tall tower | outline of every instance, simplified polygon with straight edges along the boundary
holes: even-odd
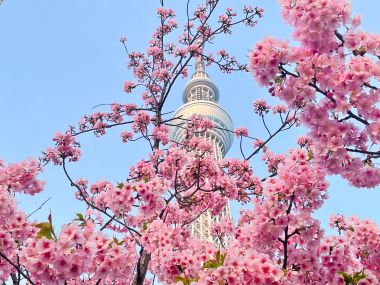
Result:
[[[183,104],[176,112],[174,117],[182,116],[183,119],[187,119],[196,114],[204,116],[213,121],[215,127],[204,132],[200,135],[213,143],[214,149],[214,154],[216,159],[222,159],[231,147],[233,140],[233,133],[225,130],[233,130],[233,124],[231,119],[225,110],[218,104],[219,98],[219,92],[216,86],[205,71],[205,65],[201,58],[197,56],[195,71],[191,79],[187,84],[183,92]],[[213,216],[208,212],[204,213],[191,224],[191,229],[192,235],[204,240],[217,243],[211,236],[211,223],[214,221],[218,222],[223,217],[232,218],[229,205],[227,205],[219,215]],[[182,142],[186,137],[186,132],[182,127],[177,127],[172,130],[171,137],[173,141]]]

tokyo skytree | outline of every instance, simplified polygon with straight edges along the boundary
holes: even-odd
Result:
[[[223,108],[218,104],[219,98],[219,92],[216,86],[205,71],[205,66],[201,57],[197,57],[196,62],[195,71],[190,80],[186,85],[183,94],[183,104],[176,112],[174,117],[182,116],[182,119],[187,119],[196,114],[204,116],[213,121],[215,128],[209,129],[200,135],[211,142],[214,147],[214,154],[216,159],[222,159],[231,147],[233,140],[233,133],[225,130],[233,130],[233,124],[231,118]],[[212,238],[211,233],[211,226],[212,222],[218,222],[221,218],[226,217],[232,219],[229,203],[227,205],[218,216],[212,216],[210,212],[206,212],[196,219],[191,225],[191,231],[192,235],[206,241],[214,242],[216,245],[220,242]],[[171,139],[176,142],[182,142],[186,137],[186,131],[180,127],[175,127],[171,133]]]

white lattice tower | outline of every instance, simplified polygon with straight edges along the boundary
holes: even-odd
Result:
[[[233,140],[233,133],[226,130],[233,130],[232,120],[223,108],[218,104],[219,98],[219,92],[216,86],[205,71],[205,65],[199,56],[196,60],[196,67],[191,79],[187,84],[183,92],[183,100],[184,104],[178,109],[174,116],[175,118],[180,116],[184,119],[190,118],[192,115],[197,114],[204,116],[213,121],[215,127],[204,132],[202,136],[213,143],[215,159],[222,159],[231,147]],[[204,213],[191,224],[191,229],[192,235],[204,240],[211,241],[218,245],[218,241],[212,239],[210,230],[212,222],[217,222],[224,217],[232,218],[229,203],[218,216],[213,216],[208,212]],[[181,142],[186,138],[187,133],[182,127],[175,127],[171,133],[172,141]],[[177,124],[181,124],[179,121]]]

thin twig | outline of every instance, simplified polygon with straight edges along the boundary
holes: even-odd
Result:
[[[23,277],[29,281],[31,285],[35,285],[35,284],[28,276],[28,275],[23,272],[19,266],[18,266],[11,260],[2,252],[0,250],[0,256],[3,258],[17,270]]]
[[[100,231],[104,230],[114,219],[116,217],[114,216],[108,220],[100,229]]]
[[[48,199],[43,202],[40,206],[26,217],[28,219],[30,217],[39,210],[43,208],[42,207],[52,198],[50,196]]]

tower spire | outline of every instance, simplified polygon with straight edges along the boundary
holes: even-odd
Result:
[[[214,83],[207,74],[205,70],[205,64],[203,59],[201,55],[197,55],[195,58],[195,69],[193,74],[191,78],[188,82],[183,92],[183,101],[185,104],[189,102],[196,101],[208,101],[218,103],[219,99],[219,93],[218,89]],[[201,49],[200,53],[203,52],[203,41],[200,39],[198,39],[197,42]]]
[[[205,65],[203,60],[201,56],[197,56],[196,59],[195,74],[198,73],[206,73],[205,70]]]

